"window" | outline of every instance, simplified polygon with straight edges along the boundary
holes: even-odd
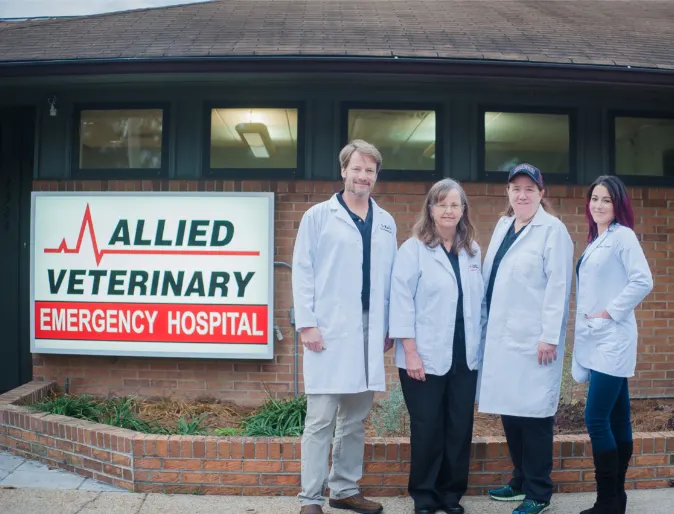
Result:
[[[625,175],[663,177],[674,177],[674,118],[614,117],[614,168],[616,175]]]
[[[210,135],[208,153],[208,170],[246,170],[243,176],[254,177],[248,170],[265,170],[277,176],[293,175],[300,166],[301,156],[299,145],[301,124],[300,120],[301,114],[299,107],[248,107],[226,108],[215,107],[209,109]]]
[[[168,167],[167,152],[166,110],[162,108],[141,108],[81,107],[76,110],[76,148],[73,156],[75,174],[89,176],[93,173],[105,173],[124,177],[141,175],[156,176],[163,174]],[[138,172],[131,175],[130,170]]]
[[[517,164],[525,162],[533,165],[540,169],[545,177],[554,174],[569,176],[572,171],[572,151],[570,115],[561,113],[510,112],[497,110],[486,110],[484,114],[484,138],[483,169],[488,176],[490,172],[507,172]]]
[[[382,155],[383,161],[382,169],[384,173],[381,180],[400,179],[419,179],[426,180],[434,176],[436,171],[442,169],[439,164],[441,153],[438,143],[436,110],[426,109],[376,109],[375,108],[348,108],[346,112],[347,142],[356,139],[362,139],[376,146]]]

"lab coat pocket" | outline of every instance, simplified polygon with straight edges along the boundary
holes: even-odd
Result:
[[[318,326],[324,340],[337,339],[345,337],[349,327],[358,326],[362,323],[354,322],[357,320],[349,320],[345,312],[339,303],[335,303],[334,307],[326,302],[316,309]]]
[[[424,323],[416,325],[416,341],[417,351],[422,359],[431,359],[434,353],[435,347],[437,343],[437,339],[435,331],[432,325]]]
[[[589,318],[587,320],[590,331],[592,335],[605,335],[612,334],[616,332],[616,326],[615,322],[611,319],[599,318]]]
[[[526,282],[530,284],[537,284],[543,278],[543,259],[541,253],[529,251],[525,251],[518,255],[517,256],[517,260],[516,269],[519,276]]]
[[[531,316],[515,314],[509,318],[504,337],[505,343],[508,348],[523,354],[533,354],[537,353],[541,335],[541,326],[539,320],[530,320]]]
[[[597,318],[588,319],[590,330],[590,335],[596,346],[598,352],[607,356],[614,356],[618,354],[620,345],[620,337],[617,329],[617,325],[615,321],[611,319]]]

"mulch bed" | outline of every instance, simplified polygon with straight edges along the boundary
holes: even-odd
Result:
[[[153,420],[167,428],[175,428],[181,416],[193,419],[207,414],[201,425],[210,431],[216,428],[235,428],[239,426],[241,419],[254,412],[256,408],[240,406],[229,402],[220,402],[214,399],[208,398],[199,399],[192,402],[164,398],[159,400],[149,400],[139,399],[139,417],[147,421]]]
[[[208,413],[202,424],[211,431],[217,428],[237,428],[242,418],[254,412],[256,408],[239,406],[233,403],[219,402],[213,399],[205,398],[192,402],[187,402],[169,399],[140,401],[140,417],[147,420],[157,420],[165,427],[174,427],[181,415],[186,414],[193,418]],[[632,400],[632,423],[634,432],[658,432],[674,430],[674,398],[663,400]],[[584,402],[560,405],[556,418],[555,427],[555,434],[583,434],[587,432],[584,422]],[[477,413],[476,409],[473,436],[504,436],[499,416]],[[377,436],[372,422],[367,422],[367,436]]]
[[[641,400],[637,399],[631,401],[632,428],[634,432],[658,432],[674,430],[674,399],[656,400]],[[587,433],[584,420],[585,402],[580,402],[573,404],[567,404],[559,406],[555,421],[555,435],[583,434]],[[500,418],[497,416],[476,413],[473,436],[504,436]]]

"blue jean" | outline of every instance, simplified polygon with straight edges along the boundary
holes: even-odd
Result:
[[[619,443],[632,441],[632,430],[630,414],[630,398],[628,388],[628,379],[623,377],[617,377],[595,371],[591,371],[585,414],[585,421],[591,440],[593,452],[603,452],[615,449]]]

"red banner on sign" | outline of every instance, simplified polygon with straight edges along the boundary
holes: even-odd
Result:
[[[35,301],[35,339],[111,341],[236,344],[268,344],[268,307],[257,305],[212,305],[63,302],[47,302]]]

